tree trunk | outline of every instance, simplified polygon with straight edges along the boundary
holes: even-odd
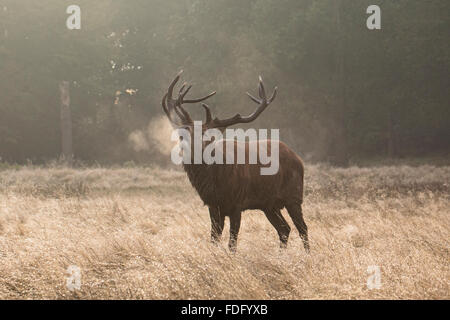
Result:
[[[348,166],[348,146],[346,130],[346,98],[345,55],[345,45],[344,40],[346,36],[343,29],[341,20],[342,0],[335,0],[334,4],[336,27],[337,33],[336,31],[337,41],[336,46],[335,81],[336,111],[333,116],[334,120],[330,140],[330,162],[339,166]]]
[[[60,92],[61,106],[60,112],[61,126],[62,158],[67,164],[67,165],[71,166],[73,161],[73,155],[72,132],[72,124],[70,104],[70,85],[68,81],[62,81],[59,85]]]

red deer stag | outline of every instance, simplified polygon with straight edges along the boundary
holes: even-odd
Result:
[[[204,204],[208,206],[211,220],[211,241],[216,242],[220,239],[223,230],[225,217],[228,216],[230,221],[230,234],[229,245],[230,251],[235,252],[241,221],[241,213],[246,210],[253,209],[262,210],[279,235],[281,248],[286,248],[291,228],[281,214],[281,209],[286,208],[298,231],[303,242],[305,250],[309,253],[309,247],[307,229],[302,212],[304,167],[301,158],[284,143],[276,141],[279,145],[279,168],[277,173],[273,175],[261,175],[260,168],[265,166],[258,160],[256,164],[207,164],[203,161],[199,164],[193,164],[182,163],[192,185],[198,193]],[[192,138],[194,122],[182,104],[196,103],[203,101],[214,95],[214,92],[202,98],[190,100],[184,98],[192,87],[184,84],[179,91],[178,97],[173,98],[173,90],[181,75],[181,71],[172,82],[162,100],[163,110],[174,127],[187,129]],[[276,87],[271,98],[267,99],[262,79],[260,77],[259,86],[259,100],[248,93],[250,99],[258,104],[257,108],[251,115],[244,117],[238,114],[231,118],[222,120],[212,117],[210,109],[206,104],[202,104],[206,114],[206,121],[202,125],[203,132],[209,129],[216,128],[223,132],[225,128],[240,123],[249,123],[256,119],[268,106],[275,99],[277,92]],[[237,148],[244,148],[248,160],[250,145],[256,141],[234,141],[234,160]],[[267,153],[271,152],[271,141],[267,140]]]

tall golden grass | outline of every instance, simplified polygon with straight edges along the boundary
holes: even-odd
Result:
[[[418,166],[400,166],[338,169],[322,165],[306,166],[304,215],[310,232],[311,253],[306,255],[298,235],[288,216],[283,212],[293,229],[287,250],[279,251],[278,235],[260,211],[244,212],[236,255],[229,254],[226,244],[228,232],[224,232],[222,243],[218,247],[209,243],[209,215],[182,171],[153,168],[81,169],[55,168],[26,168],[0,171],[0,298],[7,299],[329,299],[450,299],[449,241],[450,237],[450,167]],[[81,288],[72,292],[66,285],[67,270],[73,264],[81,269]],[[368,266],[379,266],[381,273],[381,289],[368,289]]]

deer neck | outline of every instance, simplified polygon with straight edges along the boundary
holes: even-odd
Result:
[[[211,206],[216,206],[216,188],[214,175],[212,171],[212,167],[205,164],[183,164],[183,167],[192,185],[196,190],[202,200],[206,205]]]

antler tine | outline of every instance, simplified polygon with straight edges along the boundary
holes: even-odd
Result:
[[[180,89],[178,97],[175,104],[175,110],[180,118],[192,123],[192,119],[187,111],[183,108],[182,104],[184,103],[184,98],[190,90],[192,88],[192,84],[188,86],[184,92],[183,90],[187,84],[186,82],[185,82]]]
[[[179,95],[181,95],[182,94],[183,90],[187,84],[187,82],[184,82],[179,91]]]
[[[248,92],[245,93],[250,97],[250,99],[256,103],[260,104],[262,102],[253,96]]]
[[[171,115],[171,111],[168,108],[166,102],[168,94],[166,93],[163,98],[162,103],[163,109],[167,116],[169,120],[172,124],[176,126],[180,126],[181,124],[173,119]]]
[[[183,105],[177,105],[176,104],[175,109],[180,118],[184,119],[190,123],[193,122],[192,119],[189,114],[182,106]],[[180,114],[181,111],[181,116]]]
[[[276,86],[275,85],[274,91],[271,97],[268,101],[268,103],[270,103],[276,98],[277,94],[278,87]]]
[[[215,95],[216,93],[216,91],[213,92],[202,98],[197,99],[183,100],[184,103],[196,103],[201,102]]]
[[[181,110],[176,104],[174,108],[174,109],[176,113],[179,117],[180,118],[183,120],[186,118],[184,118],[184,114]]]
[[[266,95],[264,86],[263,81],[261,76],[259,76],[259,94],[260,98],[264,100],[266,99]]]
[[[166,93],[163,98],[162,101],[162,103],[163,109],[167,116],[169,116],[169,111],[168,111],[166,103],[167,93]]]
[[[180,101],[181,103],[185,103],[187,101],[184,101],[184,97],[185,97],[192,87],[192,85],[189,85],[185,91],[181,93],[180,94]]]
[[[205,123],[207,124],[211,122],[212,120],[212,114],[210,109],[208,105],[203,103],[202,104],[203,108],[205,109],[206,117],[206,121]]]
[[[172,99],[173,90],[176,84],[180,78],[182,73],[183,73],[183,70],[181,70],[177,75],[170,85],[168,89],[168,98],[171,99]]]

